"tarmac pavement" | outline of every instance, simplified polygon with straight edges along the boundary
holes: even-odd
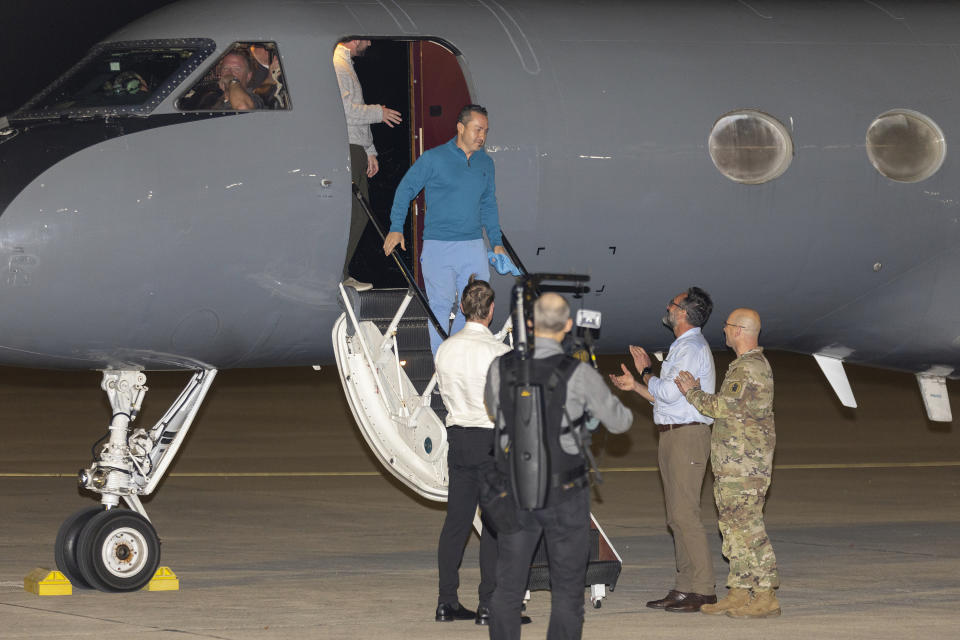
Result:
[[[221,372],[170,475],[144,504],[162,538],[162,561],[180,577],[181,591],[114,594],[75,590],[73,596],[39,597],[22,590],[23,577],[36,566],[53,567],[53,541],[64,517],[95,500],[78,492],[74,472],[89,463],[90,445],[102,435],[110,412],[96,374],[0,370],[0,638],[97,638],[135,635],[148,638],[295,638],[378,639],[487,638],[487,630],[470,622],[434,623],[436,595],[436,542],[443,518],[443,505],[419,499],[381,472],[353,425],[333,366],[322,371],[277,369]],[[841,408],[811,358],[773,352],[770,357],[775,372],[778,445],[766,522],[780,566],[782,617],[764,620],[739,620],[695,614],[671,614],[645,608],[644,601],[661,597],[672,585],[672,541],[664,524],[663,501],[656,465],[656,437],[647,403],[630,400],[636,416],[632,431],[620,436],[599,436],[594,440],[606,478],[593,511],[623,558],[624,566],[617,587],[597,610],[587,606],[584,638],[840,638],[957,638],[960,615],[960,424],[927,423],[914,378],[910,375],[850,367],[850,376],[860,409]],[[186,382],[186,374],[151,373],[141,426],[153,424]],[[477,540],[470,540],[461,572],[461,599],[468,608],[476,606]],[[549,592],[534,592],[524,638],[545,638],[549,612]],[[703,493],[721,596],[726,572],[710,493]],[[960,389],[948,382],[955,413],[960,411]],[[617,371],[618,359],[601,358],[601,369]],[[718,354],[718,371],[723,371],[730,357]]]

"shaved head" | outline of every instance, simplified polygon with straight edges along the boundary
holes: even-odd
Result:
[[[535,330],[553,333],[563,332],[570,317],[570,309],[566,300],[557,293],[549,292],[539,296],[534,305],[534,326]]]
[[[727,323],[731,325],[738,325],[745,331],[756,334],[760,334],[761,324],[759,315],[755,310],[747,308],[739,308],[732,311],[728,318]]]
[[[732,347],[739,356],[748,351],[758,347],[758,340],[761,327],[759,315],[755,310],[747,308],[738,308],[730,313],[727,320],[724,324],[723,330],[727,346]]]

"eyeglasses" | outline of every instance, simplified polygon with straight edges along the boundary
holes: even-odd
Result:
[[[740,328],[747,329],[747,327],[740,325],[732,324],[725,322],[724,321],[723,326],[724,328],[729,327],[736,327]]]
[[[671,306],[675,306],[679,309],[681,310],[685,310],[684,307],[679,304],[678,304],[671,300],[668,305],[668,309]]]

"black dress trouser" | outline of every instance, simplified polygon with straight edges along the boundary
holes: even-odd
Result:
[[[519,516],[523,530],[512,534],[500,532],[497,569],[496,588],[491,604],[490,640],[519,640],[521,636],[521,607],[528,580],[529,569],[536,546],[542,534],[545,541],[549,563],[551,598],[551,613],[547,636],[547,640],[577,640],[581,638],[584,616],[584,594],[590,546],[590,496],[588,487],[576,487],[557,504],[533,511],[520,511]]]
[[[458,604],[459,570],[467,541],[471,533],[474,516],[478,507],[482,480],[485,473],[494,467],[493,448],[493,429],[454,427],[447,428],[449,477],[447,511],[438,546],[439,589],[438,604]],[[489,606],[494,589],[497,563],[497,537],[485,527],[480,540],[480,562],[481,580],[478,590],[480,606]]]

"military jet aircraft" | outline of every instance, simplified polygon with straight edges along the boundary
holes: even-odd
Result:
[[[915,374],[931,420],[951,420],[945,384],[960,368],[960,166],[949,152],[960,129],[960,89],[955,85],[960,8],[934,2],[741,0],[728,2],[485,0],[420,3],[407,0],[258,2],[250,0],[184,0],[136,21],[98,44],[62,77],[0,123],[0,365],[102,371],[114,413],[96,461],[81,473],[81,485],[101,495],[101,502],[66,519],[57,539],[57,562],[75,581],[105,590],[136,590],[149,579],[159,560],[158,538],[138,498],[155,490],[219,369],[339,363],[354,412],[370,439],[385,465],[422,494],[443,499],[443,425],[427,407],[430,386],[411,384],[390,312],[376,333],[364,327],[356,296],[339,286],[352,194],[344,111],[330,58],[335,42],[351,35],[394,47],[407,59],[405,124],[412,157],[450,138],[459,106],[479,102],[490,111],[489,152],[495,160],[501,223],[517,258],[529,271],[590,274],[592,290],[577,302],[603,313],[601,351],[622,352],[628,343],[664,344],[663,305],[693,283],[710,291],[721,314],[741,305],[759,309],[766,347],[814,355],[845,404],[856,404],[842,367],[845,361]],[[237,112],[210,101],[219,60],[233,49],[266,51],[276,62],[265,108]],[[153,429],[131,426],[146,392],[145,370],[194,370],[185,391]],[[388,372],[397,400],[386,408],[364,410],[364,398]],[[423,204],[413,206],[405,264],[415,266]],[[366,391],[346,381],[362,370],[372,371]],[[410,431],[375,435],[381,425],[399,420]],[[409,297],[415,298],[417,273],[410,269]],[[720,331],[707,328],[712,344],[721,348]],[[394,449],[407,446],[402,470]]]

